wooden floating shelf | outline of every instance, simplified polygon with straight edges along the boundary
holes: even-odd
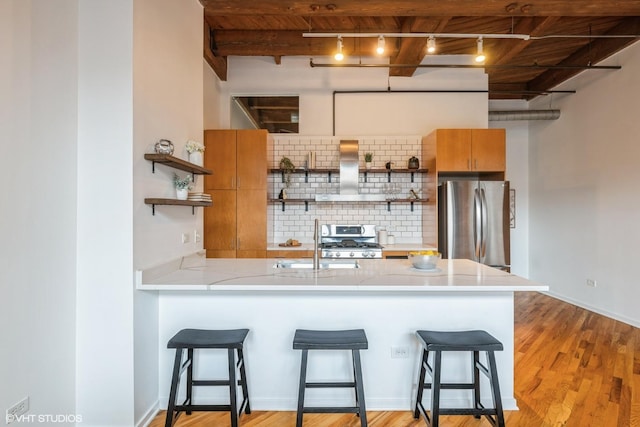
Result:
[[[155,163],[159,163],[164,164],[173,168],[189,172],[193,174],[206,175],[211,175],[213,171],[187,161],[167,154],[157,154],[149,153],[144,155],[145,160],[153,161],[152,172],[155,172]]]
[[[186,200],[182,200],[166,198],[145,198],[145,204],[152,205],[152,214],[155,215],[155,206],[158,205],[188,206],[192,206],[192,214],[196,213],[195,212],[195,207],[208,207],[212,206],[212,202],[198,201]]]
[[[283,213],[285,210],[286,203],[293,204],[305,204],[305,212],[307,212],[310,203],[324,203],[322,204],[333,203],[387,203],[387,210],[390,211],[391,204],[411,204],[411,210],[413,213],[413,207],[415,203],[420,204],[428,204],[430,199],[416,199],[412,198],[396,199],[387,199],[379,201],[329,201],[324,201],[318,202],[314,199],[287,198],[287,199],[272,198],[267,200],[271,204],[281,203]]]

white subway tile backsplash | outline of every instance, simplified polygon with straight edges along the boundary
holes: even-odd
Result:
[[[275,241],[283,241],[289,238],[295,238],[307,244],[313,240],[313,224],[316,217],[322,223],[368,223],[384,226],[395,235],[397,243],[421,243],[423,234],[422,205],[415,203],[411,212],[411,204],[391,204],[390,212],[385,202],[368,202],[355,204],[337,203],[309,203],[306,211],[304,203],[287,203],[283,213],[281,204],[274,204],[269,216],[271,222],[268,236]],[[274,135],[273,159],[269,159],[270,166],[277,169],[280,159],[284,156],[289,157],[297,167],[302,167],[310,151],[316,152],[316,169],[337,169],[339,165],[339,147],[340,137],[314,137]],[[392,161],[394,168],[406,168],[408,158],[414,155],[421,159],[421,137],[348,137],[347,139],[359,139],[360,164],[364,168],[364,152],[374,153],[373,168],[384,168],[386,162]],[[421,188],[421,177],[417,176],[412,184],[410,174],[392,174],[390,184],[387,174],[368,174],[366,183],[362,173],[359,179],[361,193],[370,194],[385,193],[390,197],[407,198],[412,188],[423,197],[429,196]],[[287,193],[288,199],[313,199],[316,194],[339,193],[339,174],[332,173],[330,183],[328,174],[310,172],[305,183],[305,174],[293,174]],[[268,179],[270,197],[275,199],[284,185],[280,174],[271,174]],[[432,230],[426,234],[433,234]]]

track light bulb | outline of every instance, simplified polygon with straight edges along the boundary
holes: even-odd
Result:
[[[344,55],[342,51],[343,50],[343,46],[342,37],[340,36],[338,36],[337,47],[337,51],[334,57],[337,61],[341,61],[344,59]]]
[[[380,35],[378,38],[378,43],[376,51],[378,55],[382,55],[384,53],[385,49],[385,40],[383,35]]]
[[[480,63],[485,61],[486,57],[483,53],[483,41],[482,37],[479,37],[477,41],[477,54],[475,60],[475,61]]]
[[[436,42],[434,37],[430,35],[427,41],[427,52],[430,53],[434,53],[436,50]]]

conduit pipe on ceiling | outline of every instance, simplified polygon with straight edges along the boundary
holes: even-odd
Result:
[[[554,109],[547,110],[523,110],[501,111],[489,111],[488,120],[491,121],[507,121],[530,120],[557,120],[560,116],[560,110]]]

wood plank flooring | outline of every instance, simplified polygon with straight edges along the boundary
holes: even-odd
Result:
[[[506,426],[539,427],[592,427],[640,427],[640,329],[628,325],[535,292],[516,292],[515,305],[515,394],[520,410],[505,412]],[[275,412],[255,411],[249,415],[243,414],[240,419],[240,427],[274,427],[295,426],[295,412]],[[370,427],[409,427],[426,425],[423,420],[414,420],[410,411],[389,411],[385,412],[367,411]],[[304,414],[304,427],[356,427],[360,425],[358,418],[351,414]],[[180,427],[231,426],[228,413],[195,413],[191,416],[181,415],[175,426]],[[449,427],[490,427],[489,421],[477,420],[470,416],[449,416],[441,418],[441,425]],[[164,425],[165,412],[161,410],[149,427],[159,427]]]

